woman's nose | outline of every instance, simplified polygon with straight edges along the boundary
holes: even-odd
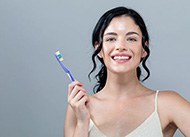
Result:
[[[120,51],[127,50],[127,46],[125,42],[126,41],[120,41],[116,43],[116,50]]]

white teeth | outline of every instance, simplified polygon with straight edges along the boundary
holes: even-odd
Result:
[[[129,59],[129,56],[114,56],[113,59],[116,60],[125,60]]]

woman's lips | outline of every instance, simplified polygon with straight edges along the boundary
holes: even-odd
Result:
[[[122,55],[114,55],[113,54],[112,59],[118,63],[124,63],[128,62],[131,58],[131,56],[129,55],[124,54]]]

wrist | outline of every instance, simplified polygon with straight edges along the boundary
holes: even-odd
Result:
[[[77,124],[75,130],[74,137],[88,137],[89,123],[88,121],[77,121]]]
[[[90,128],[89,127],[89,122],[91,121],[87,120],[83,121],[78,120],[77,123],[77,127],[79,128],[83,128],[83,130]]]
[[[78,126],[83,126],[88,125],[90,121],[88,119],[86,120],[78,120],[77,123]]]

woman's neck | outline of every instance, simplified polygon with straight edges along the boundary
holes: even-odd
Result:
[[[142,93],[140,92],[146,89],[139,81],[137,77],[135,71],[134,73],[124,74],[126,75],[122,74],[121,75],[110,73],[108,71],[107,80],[105,86],[102,90],[102,94],[104,92],[106,94],[115,98],[123,98],[129,97],[136,96]]]

